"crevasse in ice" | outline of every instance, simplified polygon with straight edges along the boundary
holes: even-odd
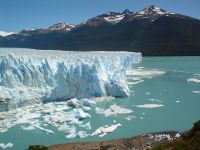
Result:
[[[126,82],[125,71],[131,67],[132,63],[141,61],[141,53],[125,52],[106,52],[102,51],[98,52],[74,52],[64,51],[42,50],[25,49],[7,48],[0,48],[0,110],[7,110],[42,101],[52,101],[67,100],[73,98],[86,98],[106,96],[124,97],[128,96],[130,92]]]

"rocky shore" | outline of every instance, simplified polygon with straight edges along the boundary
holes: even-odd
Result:
[[[91,142],[90,142],[69,143],[50,146],[49,147],[38,145],[30,145],[28,149],[26,150],[80,150],[143,150],[147,149],[156,150],[178,150],[176,149],[183,150],[199,150],[200,146],[200,120],[193,124],[193,128],[188,131],[181,133],[176,132],[174,131],[170,131],[154,133],[145,134],[130,138],[124,138],[105,141]]]
[[[175,139],[179,139],[181,137],[180,133],[173,131],[169,131],[171,132],[163,132],[155,133],[145,134],[130,138],[123,138],[106,141],[93,142],[89,142],[71,143],[55,145],[48,147],[49,150],[93,150],[135,150],[139,150],[148,149],[156,146],[162,143],[164,143],[168,141],[171,141]]]

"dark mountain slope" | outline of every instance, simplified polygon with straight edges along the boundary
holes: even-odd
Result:
[[[141,46],[142,50],[145,55],[200,55],[200,21],[192,18],[179,18],[172,16],[171,17],[167,16],[168,17],[164,16],[158,19],[149,26],[145,33],[143,37],[143,43]]]

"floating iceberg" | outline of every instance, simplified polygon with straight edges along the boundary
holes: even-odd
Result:
[[[81,109],[75,109],[73,110],[75,114],[75,118],[78,119],[84,119],[91,118],[90,114],[86,113]]]
[[[115,124],[110,126],[106,125],[101,127],[97,129],[95,129],[97,130],[90,135],[92,136],[99,135],[101,137],[107,134],[108,133],[110,133],[117,129],[117,128],[123,126],[119,123],[117,124]]]
[[[54,134],[54,132],[52,130],[46,129],[38,125],[32,125],[32,126],[41,130],[47,133]]]
[[[34,127],[30,125],[28,126],[21,126],[22,129],[25,130],[29,131],[34,130],[35,130],[35,127]]]
[[[162,75],[163,75],[167,72],[163,71],[154,69],[152,70],[137,69],[133,70],[135,69],[130,69],[126,71],[126,75],[129,76],[133,76],[136,78],[134,79],[141,78],[139,79],[146,78],[151,78],[156,77]]]
[[[200,91],[191,91],[196,94],[200,94]]]
[[[0,143],[0,148],[4,149],[13,147],[13,144],[11,143],[3,144],[5,143]]]
[[[35,130],[40,130],[46,133],[54,134],[54,131],[50,130],[48,126],[56,127],[59,131],[67,133],[66,139],[67,138],[72,138],[76,135],[77,136],[76,127],[87,130],[91,130],[91,126],[90,122],[84,123],[82,120],[91,118],[91,115],[85,112],[84,112],[83,108],[86,106],[81,106],[77,108],[75,108],[67,106],[68,102],[50,102],[46,104],[40,103],[42,104],[35,104],[12,110],[8,111],[0,112],[1,119],[0,120],[0,133],[6,132],[12,127],[18,125],[24,130],[28,131]],[[80,132],[80,137],[83,137],[82,132]],[[90,100],[92,104],[94,100]],[[82,100],[80,100],[80,103],[82,103]]]
[[[133,113],[133,111],[129,109],[122,107],[119,106],[115,104],[114,104],[110,106],[111,107],[106,110],[102,109],[103,108],[96,107],[95,110],[97,114],[103,114],[107,117],[112,116],[117,116],[119,114],[126,114]]]
[[[154,69],[150,70],[148,69],[144,69],[144,67],[139,67],[136,69],[130,69],[126,70],[126,74],[128,81],[129,82],[127,82],[129,86],[135,85],[140,83],[144,82],[144,79],[149,79],[163,75],[167,72],[159,70]]]
[[[154,108],[163,107],[165,105],[159,104],[145,104],[141,105],[136,105],[136,107],[141,108]]]
[[[127,117],[124,118],[129,121],[136,118],[136,116],[129,116]]]
[[[200,83],[200,80],[195,78],[190,78],[186,80],[189,82]]]
[[[22,49],[4,48],[0,48],[0,111],[8,110],[23,106],[45,101],[50,101],[67,100],[73,98],[88,98],[105,96],[124,97],[128,96],[130,92],[126,82],[125,71],[131,67],[132,63],[139,62],[141,61],[141,53],[125,52],[75,52],[61,51],[45,50]]]
[[[163,103],[162,102],[164,101],[157,99],[152,98],[147,100],[154,102],[154,101],[157,102]]]
[[[79,138],[84,138],[88,136],[87,132],[85,131],[79,131],[77,134]]]

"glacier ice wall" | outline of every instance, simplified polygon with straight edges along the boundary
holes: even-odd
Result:
[[[124,97],[128,96],[130,92],[126,82],[125,71],[135,62],[140,62],[142,58],[141,53],[125,52],[106,52],[102,51],[98,52],[74,52],[64,51],[42,50],[25,49],[7,48],[0,48],[0,110],[7,110],[38,102],[44,101],[67,100],[75,97],[78,98],[86,98],[106,96]]]

